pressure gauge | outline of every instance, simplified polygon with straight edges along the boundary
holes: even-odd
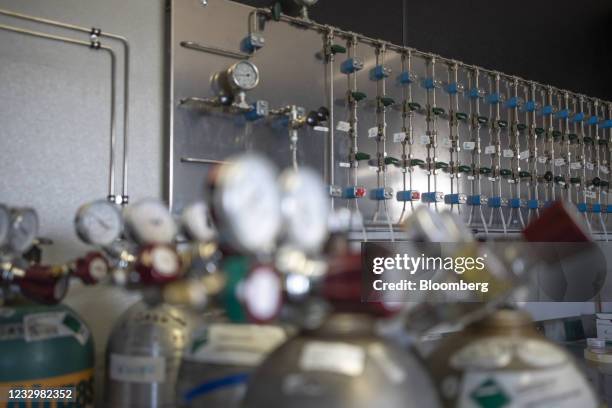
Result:
[[[254,89],[259,84],[259,72],[256,66],[248,61],[244,60],[236,63],[228,69],[228,78],[231,82],[231,85],[239,90],[246,91]]]
[[[76,232],[80,239],[86,243],[91,245],[108,246],[120,237],[123,227],[122,215],[116,205],[106,200],[98,200],[81,206],[78,210],[75,219],[75,226]]]
[[[0,204],[0,248],[5,245],[8,239],[9,233],[10,231],[11,217],[9,209],[5,206]]]
[[[17,253],[22,253],[31,247],[39,231],[39,222],[37,214],[33,209],[27,208],[22,208],[18,209],[13,209],[11,212],[9,233],[8,242],[8,249]]]
[[[321,247],[328,235],[328,221],[330,205],[323,183],[319,175],[312,170],[302,168],[297,171],[290,169],[286,170],[280,177],[280,183],[282,194],[282,214],[284,218],[285,231],[286,237],[290,243],[307,252],[314,252]]]
[[[141,244],[162,243],[172,243],[175,237],[177,230],[176,225],[166,206],[161,201],[154,199],[144,199],[127,207],[124,214],[125,218],[126,227],[130,237]]]
[[[204,201],[198,201],[187,206],[183,211],[181,219],[183,226],[190,238],[203,242],[209,242],[216,238],[216,231],[211,218],[208,206]]]
[[[225,239],[237,249],[255,253],[270,253],[273,249],[281,226],[280,203],[280,195],[276,180],[276,171],[270,163],[262,158],[254,155],[246,155],[229,159],[229,163],[220,166],[217,171],[213,173],[212,187],[213,209],[217,223]]]

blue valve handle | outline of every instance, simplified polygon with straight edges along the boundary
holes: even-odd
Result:
[[[599,118],[596,116],[592,116],[587,120],[587,124],[590,125],[597,125],[599,122]]]
[[[249,121],[254,121],[264,117],[268,115],[269,110],[268,109],[268,102],[264,101],[258,101],[251,105],[251,109],[245,113],[245,118]]]
[[[604,120],[599,123],[599,127],[602,129],[607,129],[612,128],[612,120],[610,119],[606,120]]]
[[[361,198],[365,195],[366,191],[363,187],[357,186],[349,186],[344,189],[342,197],[346,199],[357,199]],[[359,190],[361,190],[363,194],[358,194]]]
[[[370,199],[380,201],[390,199],[392,196],[392,190],[388,188],[387,189],[383,188],[378,188],[370,190]]]
[[[508,207],[514,209],[519,209],[521,206],[521,202],[520,198],[512,198],[508,200]]]
[[[449,95],[456,95],[459,91],[459,85],[455,82],[454,82],[446,85],[445,90]]]
[[[351,74],[356,72],[362,69],[363,67],[363,63],[359,60],[355,58],[349,58],[341,63],[340,70],[343,74]]]
[[[536,102],[534,101],[526,101],[523,106],[522,110],[525,112],[533,112],[536,110],[537,106]]]
[[[577,208],[580,213],[584,213],[587,212],[588,207],[586,203],[582,202],[577,204]]]
[[[467,197],[467,205],[472,206],[480,206],[482,202],[481,196],[479,195],[471,195]]]
[[[391,71],[387,68],[381,65],[378,65],[373,68],[370,71],[369,75],[371,80],[376,81],[381,80],[388,77],[390,72]]]
[[[539,208],[539,201],[535,199],[531,199],[527,201],[527,208],[531,210],[534,210]]]
[[[445,203],[450,205],[459,204],[464,204],[466,201],[466,196],[463,194],[456,193],[458,194],[448,194],[444,196],[444,201]]]
[[[398,75],[397,79],[399,84],[404,85],[408,85],[414,82],[414,78],[410,73],[409,71],[403,71]]]
[[[434,89],[436,86],[435,80],[433,78],[429,77],[430,78],[425,78],[422,83],[423,88],[427,89],[428,90]]]
[[[545,105],[547,106],[543,106],[541,110],[541,115],[544,116],[549,116],[554,113],[554,108],[550,105]]]
[[[519,106],[519,99],[516,97],[511,97],[506,101],[505,106],[507,109],[511,109],[516,108]]]
[[[572,117],[573,122],[580,122],[584,121],[585,117],[585,114],[582,112],[578,112],[580,113],[576,113],[573,118]]]
[[[612,205],[607,205],[606,210],[605,208],[606,213],[608,213],[612,214]]]
[[[597,203],[593,204],[592,205],[590,211],[592,213],[601,213],[602,209],[602,208],[601,204]]]
[[[489,197],[488,202],[488,204],[487,202],[489,208],[501,208],[502,204],[502,202],[501,197],[497,196],[493,196],[495,197]]]
[[[439,199],[439,195],[441,195],[437,192],[423,192],[421,196],[421,201],[425,203],[435,203],[440,201]]]
[[[478,99],[481,97],[481,93],[479,89],[474,87],[475,88],[471,88],[468,93],[468,97],[471,99]]]
[[[397,191],[396,196],[397,201],[402,202],[408,202],[415,201],[415,199],[413,196],[413,193],[418,193],[418,191],[414,190],[406,190],[402,191]],[[416,198],[417,201],[419,199],[417,198]]]
[[[488,95],[486,99],[487,103],[492,104],[492,105],[501,103],[502,99],[500,94],[498,93],[492,93]]]
[[[558,119],[565,119],[569,117],[569,112],[567,109],[563,109],[557,112],[556,111],[555,118]]]

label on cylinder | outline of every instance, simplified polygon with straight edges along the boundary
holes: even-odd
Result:
[[[37,313],[24,316],[23,321],[24,337],[26,342],[38,341],[52,338],[73,336],[82,346],[88,341],[90,334],[89,329],[71,314],[64,312],[48,312],[46,313]]]
[[[444,137],[441,142],[441,146],[445,148],[450,148],[452,145],[451,141],[448,137]]]
[[[573,170],[578,170],[582,168],[582,164],[579,162],[574,162],[570,163],[570,168]]]
[[[393,133],[393,140],[395,143],[399,143],[403,142],[406,138],[406,133],[404,132]]]
[[[163,357],[141,356],[134,356],[117,354],[113,353],[110,358],[110,366],[109,371],[111,379],[118,381],[145,383],[164,382],[166,375],[166,362]]]
[[[507,158],[511,158],[514,157],[514,151],[510,149],[504,149],[503,152],[503,157]]]
[[[530,154],[531,153],[528,150],[520,152],[519,156],[520,160],[525,160],[529,158]]]
[[[365,364],[365,352],[362,347],[348,343],[338,342],[310,341],[305,344],[300,357],[299,364],[300,368],[304,370],[324,371],[351,376],[358,376],[363,373]]]
[[[559,158],[555,159],[554,163],[556,167],[560,167],[565,165],[565,159],[563,158]]]
[[[471,141],[467,142],[464,142],[463,145],[463,149],[466,150],[474,150],[476,145],[476,143]]]
[[[199,333],[194,334],[194,339],[191,346],[184,355],[186,360],[208,363],[247,366],[256,366],[276,347],[286,340],[286,335],[284,330],[276,326],[243,324],[219,323],[221,324],[212,324]]]

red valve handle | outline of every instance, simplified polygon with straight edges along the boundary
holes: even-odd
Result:
[[[36,264],[29,267],[26,271],[24,276],[16,279],[23,295],[37,302],[45,304],[57,304],[64,298],[68,290],[69,276],[56,267]]]
[[[104,279],[108,276],[110,268],[106,257],[98,252],[90,252],[84,257],[77,259],[75,263],[75,268],[74,275],[80,279],[84,283],[88,285],[96,284]]]
[[[162,285],[177,280],[180,276],[182,268],[180,256],[174,247],[166,244],[150,244],[142,248],[135,264],[134,269],[138,274],[140,279],[140,283],[147,285]]]

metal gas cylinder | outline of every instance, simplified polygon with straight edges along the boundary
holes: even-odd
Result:
[[[319,329],[311,331],[305,330],[300,335],[289,340],[273,352],[259,367],[251,377],[243,404],[243,408],[264,408],[273,407],[296,408],[401,408],[413,407],[426,408],[440,406],[435,388],[426,371],[415,356],[377,336],[374,329],[375,318],[367,314],[351,313],[333,313]]]
[[[105,392],[106,406],[114,408],[120,407],[133,408],[175,407],[175,386],[182,355],[191,338],[193,328],[200,325],[201,318],[186,309],[165,304],[150,305],[141,301],[129,308],[116,324],[108,341],[106,352],[106,388]]]
[[[485,318],[466,327],[463,331],[455,333],[443,339],[441,343],[425,360],[439,390],[441,400],[446,407],[526,407],[530,406],[579,407],[589,408],[598,406],[595,396],[588,383],[567,352],[544,337],[536,330],[530,317],[524,312],[506,309],[501,309]]]
[[[18,388],[38,386],[43,387],[74,387],[76,392],[75,407],[93,407],[94,377],[94,347],[90,330],[81,318],[70,308],[64,305],[44,306],[25,304],[21,305],[0,307],[0,388]]]

